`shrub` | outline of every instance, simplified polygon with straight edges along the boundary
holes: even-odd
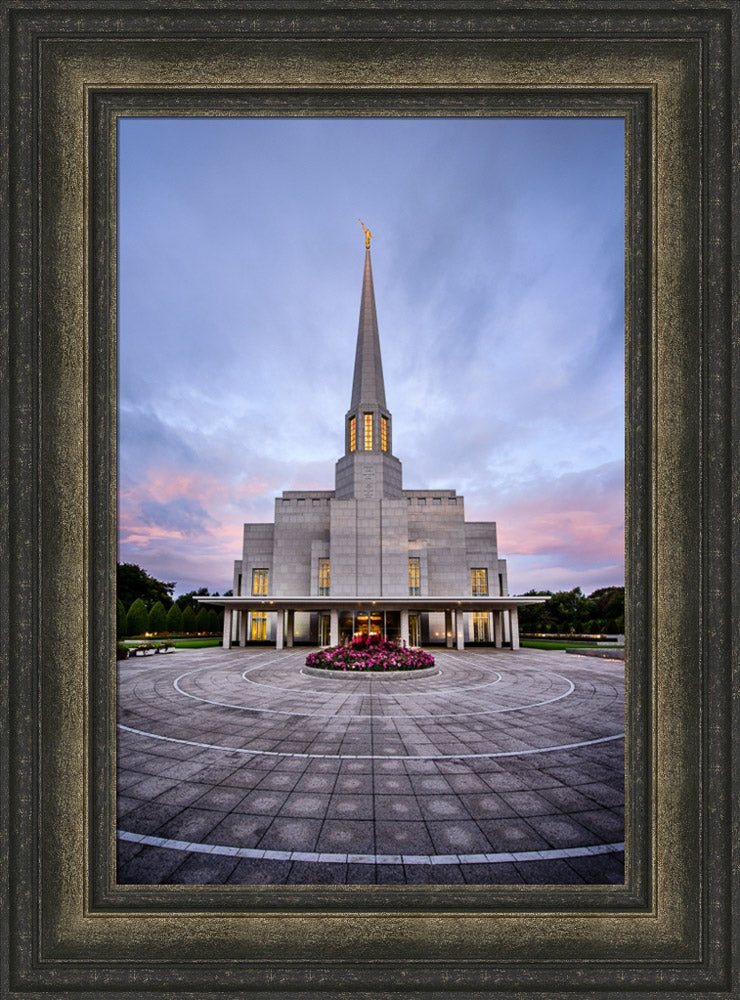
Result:
[[[182,625],[182,613],[180,608],[175,602],[173,604],[167,613],[166,622],[166,630],[170,633],[177,633],[181,631]]]
[[[148,620],[148,631],[154,633],[164,632],[166,630],[167,614],[161,601],[157,601],[152,607],[149,613]]]
[[[353,639],[346,645],[341,645],[312,652],[306,659],[306,665],[322,669],[348,671],[405,671],[423,669],[433,666],[435,662],[433,656],[419,649],[405,647],[395,642],[384,639],[378,635]]]
[[[117,599],[117,638],[124,638],[127,634],[127,620],[126,611],[123,602],[119,599]]]
[[[209,610],[202,606],[195,617],[195,628],[197,632],[206,632],[210,631],[209,626]]]
[[[127,635],[132,636],[143,635],[148,629],[148,614],[144,602],[140,599],[136,599],[132,604],[127,614],[126,627]]]
[[[195,624],[195,615],[191,607],[188,605],[182,613],[182,633],[191,634],[196,631]]]

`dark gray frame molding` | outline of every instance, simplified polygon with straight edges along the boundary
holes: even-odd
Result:
[[[415,997],[737,996],[739,977],[737,741],[738,586],[737,440],[740,395],[737,342],[737,237],[730,239],[738,182],[731,169],[738,136],[738,6],[730,0],[599,0],[295,1],[275,0],[6,0],[2,14],[3,164],[7,169],[0,262],[3,294],[2,493],[2,713],[2,924],[0,928],[0,995],[9,998],[156,995],[186,997]],[[625,118],[627,161],[628,864],[625,886],[396,887],[116,886],[113,866],[115,460],[115,125],[119,115],[212,114],[276,115],[609,114]]]

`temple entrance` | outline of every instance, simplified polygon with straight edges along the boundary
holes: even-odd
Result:
[[[383,635],[383,617],[382,613],[377,613],[368,615],[367,613],[358,613],[355,617],[355,621],[354,636]]]
[[[330,616],[327,614],[319,614],[318,619],[318,637],[319,645],[324,646],[328,646],[330,643]]]
[[[421,646],[420,627],[420,616],[417,614],[409,614],[409,646]]]

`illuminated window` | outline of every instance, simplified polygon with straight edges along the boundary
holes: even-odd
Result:
[[[330,562],[329,558],[319,558],[319,596],[328,596],[330,592]]]
[[[372,450],[372,413],[364,413],[364,450]]]
[[[487,568],[471,568],[471,582],[472,596],[488,596]]]
[[[259,612],[252,612],[251,617],[251,639],[254,641],[264,641],[267,637],[267,613]]]
[[[475,612],[472,614],[473,634],[473,641],[480,642],[489,642],[489,615],[485,612]]]
[[[264,568],[259,569],[253,569],[252,582],[252,595],[268,595],[268,569]]]
[[[420,596],[420,562],[419,557],[409,557],[409,596]]]
[[[381,416],[381,448],[384,452],[388,450],[388,421],[385,416]]]
[[[350,452],[354,452],[356,449],[356,419],[354,416],[350,418],[349,425],[349,448]]]

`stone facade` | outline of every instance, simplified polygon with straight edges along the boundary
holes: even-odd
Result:
[[[507,596],[506,562],[498,557],[495,522],[465,522],[464,499],[451,489],[403,490],[401,462],[392,453],[392,419],[385,397],[369,248],[365,260],[351,404],[345,418],[345,454],[336,462],[334,491],[286,491],[276,499],[274,524],[245,524],[242,558],[234,564],[234,595],[262,595],[282,597],[321,596],[360,598],[474,596]],[[241,625],[233,624],[233,641],[274,638],[276,614],[270,612],[244,613]],[[442,611],[419,615],[413,636],[420,642],[449,641],[451,624]],[[326,638],[326,624],[319,613],[295,613],[294,640],[320,641]],[[491,613],[473,626],[471,613],[465,615],[467,640],[494,641]],[[397,633],[400,626],[388,616],[401,612],[384,612],[380,625],[363,620],[361,631],[369,627]],[[352,631],[359,621],[353,611]]]

